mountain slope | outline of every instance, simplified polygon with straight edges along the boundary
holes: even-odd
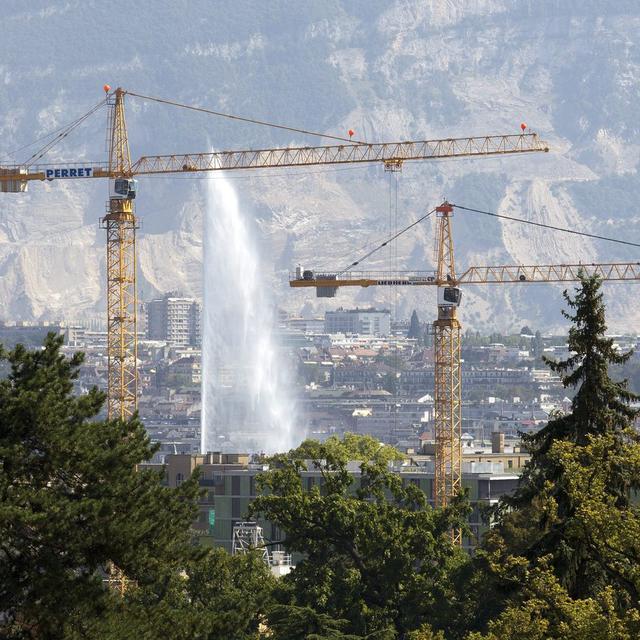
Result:
[[[217,109],[341,135],[353,127],[359,139],[382,141],[516,132],[523,120],[552,145],[550,155],[408,164],[400,176],[389,176],[377,167],[261,171],[233,177],[244,206],[261,238],[260,252],[279,304],[293,311],[316,311],[339,304],[396,304],[402,314],[418,307],[424,319],[433,315],[433,294],[367,290],[340,293],[337,300],[320,301],[286,287],[287,271],[300,262],[307,266],[343,266],[396,227],[395,182],[398,178],[397,226],[401,228],[446,197],[460,204],[626,239],[638,238],[637,184],[640,69],[640,10],[632,0],[458,0],[210,2],[182,0],[147,3],[34,0],[28,4],[9,1],[4,6],[4,31],[0,46],[0,159],[9,162],[10,152],[77,117],[100,99],[102,83]],[[32,185],[28,194],[0,197],[0,319],[79,319],[104,314],[104,238],[96,223],[105,207],[106,184],[59,181]],[[201,229],[205,190],[196,178],[142,178],[137,212],[143,220],[139,245],[141,299],[170,288],[202,294]],[[494,263],[635,260],[639,253],[627,247],[556,234],[462,212],[454,220],[459,265]],[[145,154],[297,144],[322,144],[322,140],[174,110],[130,98],[127,115],[133,157]],[[561,287],[540,286],[467,289],[461,314],[465,327],[517,328],[525,323],[548,328],[560,324]],[[376,255],[369,268],[427,268],[433,261],[432,222],[398,241],[397,259],[387,251]],[[52,162],[104,158],[104,113],[56,148]],[[610,296],[610,325],[617,330],[634,331],[640,311],[632,286],[615,285]],[[17,160],[28,158],[31,146],[12,155]]]

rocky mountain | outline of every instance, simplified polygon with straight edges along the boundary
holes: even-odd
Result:
[[[636,0],[294,0],[249,1],[159,0],[152,2],[80,0],[4,0],[0,44],[0,164],[26,160],[38,145],[24,146],[71,121],[100,101],[104,82],[144,94],[337,135],[353,128],[358,139],[384,141],[518,132],[522,121],[549,143],[552,153],[518,157],[408,163],[400,174],[387,174],[378,166],[259,170],[231,176],[259,241],[257,248],[280,307],[311,314],[342,304],[385,304],[406,315],[416,307],[424,320],[434,315],[434,293],[387,289],[344,291],[328,302],[288,288],[287,275],[297,262],[309,267],[342,267],[446,198],[467,206],[633,241],[640,240],[638,165],[640,114],[640,8]],[[0,319],[87,319],[104,315],[105,282],[104,233],[97,225],[108,197],[104,181],[60,181],[32,184],[27,194],[3,194],[0,198]],[[202,220],[207,201],[202,176],[141,178],[137,210],[142,220],[138,247],[141,300],[173,288],[199,296],[202,291]],[[454,220],[458,265],[637,260],[640,254],[636,248],[549,231],[461,211]],[[131,155],[321,144],[322,139],[196,114],[136,98],[127,98]],[[467,287],[461,314],[465,327],[511,329],[525,324],[548,329],[560,325],[561,286]],[[372,269],[425,269],[433,264],[433,221],[428,221],[362,266]],[[52,163],[104,159],[105,112],[103,108],[47,156]],[[610,327],[617,331],[636,331],[640,307],[632,284],[609,287]]]

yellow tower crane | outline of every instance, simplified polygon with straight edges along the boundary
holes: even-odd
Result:
[[[107,233],[108,404],[108,417],[126,419],[132,415],[137,405],[136,265],[135,238],[138,225],[133,203],[136,193],[135,176],[229,170],[381,162],[388,168],[397,169],[406,161],[472,157],[483,157],[548,151],[548,147],[533,133],[516,134],[386,143],[367,143],[253,120],[139,94],[119,88],[113,91],[105,84],[106,99],[73,123],[26,163],[0,167],[0,192],[9,193],[25,192],[30,181],[89,178],[107,178],[109,182],[109,209],[101,221]],[[143,156],[133,163],[130,157],[124,105],[126,95],[220,116],[338,140],[340,144],[328,146],[294,147],[153,156]],[[108,107],[109,158],[107,163],[75,163],[67,165],[50,165],[37,163],[53,144],[64,137],[103,103]]]
[[[132,179],[131,162],[122,90],[118,89],[111,99],[108,128],[109,140],[109,157],[108,174],[112,179],[109,197],[108,212],[100,221],[107,234],[107,342],[108,366],[107,406],[109,417],[125,419],[133,414],[137,406],[137,306],[136,283],[136,230],[138,225],[134,211],[135,183]]]
[[[454,247],[451,222],[455,205],[445,201],[434,209],[438,219],[436,232],[437,250],[437,262],[435,271],[405,272],[361,272],[351,271],[315,273],[311,270],[299,271],[290,278],[290,286],[296,288],[315,288],[319,297],[334,297],[340,287],[401,286],[437,286],[437,318],[434,322],[434,421],[435,447],[434,504],[438,507],[446,506],[451,497],[460,492],[462,479],[461,412],[461,324],[456,314],[462,298],[461,284],[546,283],[577,282],[581,274],[596,275],[604,281],[640,281],[640,262],[542,265],[471,266],[457,277],[454,256]],[[453,531],[454,542],[461,544],[461,532]]]

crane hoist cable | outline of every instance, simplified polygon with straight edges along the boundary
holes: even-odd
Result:
[[[366,144],[365,142],[351,138],[347,138],[300,128],[291,127],[271,122],[217,111],[192,105],[185,104],[170,100],[152,96],[126,91],[125,94],[142,99],[156,102],[185,109],[234,120],[288,131],[308,135],[336,140],[356,144]]]
[[[398,172],[394,171],[389,171],[389,222],[390,232],[393,227],[394,238],[390,245],[390,269],[398,273],[398,246],[397,242],[398,224]],[[397,285],[392,288],[391,292],[392,300],[389,304],[393,304],[394,314],[394,320],[397,321],[398,317],[398,287]]]
[[[97,111],[97,109],[106,104],[106,100],[101,100],[98,104],[93,107],[87,112],[78,118],[55,129],[32,141],[4,154],[7,156],[13,156],[17,153],[35,145],[36,144],[66,130],[68,135],[70,128],[73,128],[82,122],[88,117]],[[43,147],[33,155],[36,155],[45,148]],[[46,146],[50,144],[53,141],[50,141]]]
[[[393,229],[394,238],[389,244],[390,252],[390,266],[397,274],[398,270],[398,248],[397,244],[398,232],[398,184],[397,171],[389,171],[389,227]],[[397,343],[395,343],[393,353],[393,383],[391,389],[393,393],[393,426],[397,431],[398,425],[398,412],[399,404],[398,400],[400,369],[400,355]],[[399,289],[395,284],[390,291],[390,305],[393,309],[393,314],[390,320],[390,334],[394,336],[393,327],[394,323],[398,324],[398,311]]]
[[[152,96],[126,91],[127,95],[172,106],[238,121],[284,130],[297,133],[357,144],[363,144],[363,142],[352,137],[347,138],[300,128],[292,127],[271,122],[212,110]],[[31,142],[5,154],[10,156],[54,135],[56,137],[30,156],[23,166],[28,167],[40,159],[52,148],[62,140],[78,126],[94,113],[108,102],[108,97],[102,100],[79,118]]]
[[[394,236],[397,232],[397,227],[394,227],[393,222],[393,192],[392,181],[394,176],[392,172],[388,172],[388,207],[387,218],[388,216],[387,227],[389,236]],[[388,256],[387,271],[395,271],[394,259],[394,242],[388,242]],[[388,302],[391,314],[390,319],[392,325],[394,320],[393,287],[388,289]]]
[[[72,125],[75,121],[65,124],[45,134],[29,143],[23,145],[17,148],[7,152],[4,152],[3,156],[12,157],[16,154],[30,147],[51,137],[67,128]]]
[[[563,232],[600,240],[637,247],[640,247],[640,243],[633,242],[599,235],[577,230],[564,228],[520,218],[495,213],[476,209],[456,204],[452,204],[455,208],[471,212],[483,214],[489,216],[508,220],[548,229],[555,231]]]
[[[379,238],[374,240],[369,240],[364,243],[358,247],[354,249],[352,248],[349,253],[344,255],[337,260],[338,262],[342,262],[348,260],[352,256],[362,251],[368,251],[374,244],[377,248],[381,241]],[[327,263],[323,263],[317,266],[317,271],[322,271],[331,270],[336,261],[335,259],[334,258],[331,264]],[[343,273],[351,267],[346,267],[344,271],[340,272]]]

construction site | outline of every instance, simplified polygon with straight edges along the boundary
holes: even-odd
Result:
[[[106,310],[108,374],[107,382],[108,418],[127,420],[137,411],[139,398],[138,315],[140,304],[136,289],[136,235],[140,226],[135,212],[138,176],[188,174],[294,167],[378,163],[390,174],[400,172],[406,162],[464,158],[486,158],[550,152],[550,148],[522,123],[520,133],[417,141],[368,143],[359,140],[352,129],[343,137],[321,134],[219,112],[104,85],[104,99],[55,135],[22,165],[0,167],[0,190],[8,199],[25,192],[29,186],[43,181],[104,179],[108,186],[108,208],[99,221],[106,234]],[[393,287],[399,296],[410,287],[435,287],[437,302],[433,324],[434,387],[423,391],[433,395],[434,466],[431,496],[435,507],[443,507],[461,490],[463,474],[462,419],[461,326],[457,313],[467,286],[579,282],[581,276],[597,276],[604,282],[637,281],[640,277],[640,262],[610,263],[473,265],[461,270],[455,263],[453,216],[456,209],[546,228],[554,233],[566,233],[631,245],[635,243],[458,205],[444,201],[401,230],[396,227],[391,236],[340,271],[319,271],[298,266],[289,283],[291,288],[313,288],[319,298],[334,298],[343,287]],[[306,135],[333,139],[331,145],[145,156],[132,160],[125,114],[125,100],[128,96],[140,101],[292,131]],[[435,269],[430,271],[362,271],[363,263],[431,216],[435,216]],[[106,111],[108,156],[105,162],[47,165],[45,155],[95,113]],[[210,428],[203,416],[202,432]],[[461,544],[460,533],[454,533],[457,543]]]
[[[638,120],[640,11],[632,0],[565,1],[551,0],[334,0],[330,2],[158,0],[152,3],[8,0],[0,43],[0,330],[0,636],[9,640],[137,639],[198,640],[568,640],[640,638],[640,297]]]

